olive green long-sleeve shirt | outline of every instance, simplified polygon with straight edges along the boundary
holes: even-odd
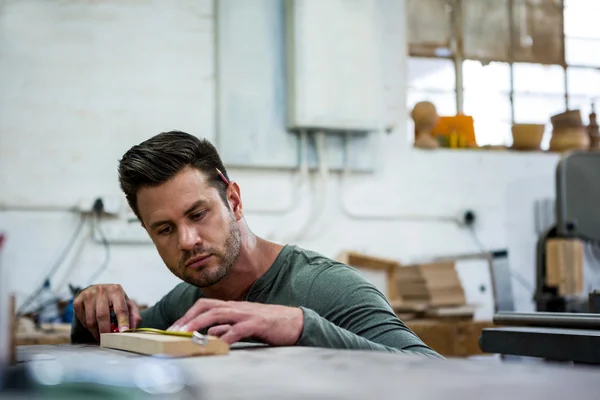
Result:
[[[359,272],[353,268],[320,255],[288,244],[282,250],[269,270],[253,284],[246,297],[245,301],[300,307],[304,314],[304,328],[297,345],[328,348],[374,350],[400,353],[408,352],[443,358],[423,343],[395,314],[383,294],[378,290]],[[152,307],[141,312],[142,322],[140,326],[161,329],[166,329],[182,316],[196,301],[204,296],[201,289],[187,283],[180,283]],[[74,318],[71,338],[73,342],[94,342],[92,335]]]

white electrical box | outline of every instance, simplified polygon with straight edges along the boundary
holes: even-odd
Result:
[[[380,59],[381,29],[377,12],[378,0],[286,0],[287,63],[288,67],[288,124],[290,128],[323,129],[355,131],[371,131],[381,128],[382,104],[382,72]]]

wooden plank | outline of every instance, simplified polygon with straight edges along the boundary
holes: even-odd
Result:
[[[65,344],[70,343],[70,338],[71,324],[55,323],[43,323],[40,325],[40,329],[37,329],[34,322],[30,319],[25,317],[22,317],[15,321],[15,330],[14,328],[16,345],[37,345],[60,344]]]
[[[17,346],[30,345],[43,345],[66,344],[70,344],[70,334],[61,332],[57,333],[32,332],[30,333],[17,333],[15,340]]]
[[[350,266],[356,266],[373,269],[387,271],[400,265],[397,261],[377,257],[359,253],[350,251],[345,251],[338,257],[338,261],[342,262]]]
[[[398,301],[393,301],[389,303],[391,304],[393,310],[397,313],[423,313],[427,310],[429,306],[426,302],[420,302]]]
[[[472,319],[474,315],[475,311],[475,307],[471,305],[462,305],[464,306],[448,307],[442,307],[429,309],[425,312],[427,317],[436,318],[465,318]]]
[[[546,265],[546,283],[548,286],[557,287],[559,295],[563,296],[580,294],[583,290],[583,259],[584,254],[583,243],[577,239],[548,239],[546,243],[547,254]]]
[[[143,332],[124,332],[122,333],[109,333],[101,334],[100,346],[106,348],[110,348],[148,355],[163,355],[177,357],[205,355],[223,355],[229,353],[229,345],[220,339],[209,335],[207,344],[197,344],[193,342],[191,338],[174,336]]]
[[[45,332],[56,333],[62,333],[64,332],[70,334],[72,324],[68,323],[41,323],[40,326],[41,330]]]
[[[404,266],[396,269],[396,286],[400,301],[393,304],[412,303],[424,303],[431,307],[448,306],[460,306],[466,304],[466,299],[464,291],[453,261],[438,262],[419,264]]]

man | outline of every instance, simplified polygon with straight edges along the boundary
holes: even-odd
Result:
[[[210,142],[182,132],[174,131],[160,134],[130,149],[120,161],[119,172],[120,184],[129,204],[147,231],[167,267],[183,281],[151,308],[141,312],[120,285],[94,285],[83,290],[74,301],[75,317],[72,333],[72,342],[99,341],[99,333],[110,332],[109,307],[113,307],[121,330],[143,327],[182,331],[199,331],[220,337],[229,344],[246,339],[256,340],[275,346],[298,345],[320,347],[418,353],[439,357],[399,320],[382,294],[355,269],[313,252],[290,245],[283,246],[263,239],[253,234],[244,219],[240,186],[231,181],[214,146]]]

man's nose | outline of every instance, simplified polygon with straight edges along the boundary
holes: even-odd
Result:
[[[201,239],[196,230],[193,226],[185,225],[179,229],[179,246],[181,250],[190,251],[192,250],[201,243]]]

